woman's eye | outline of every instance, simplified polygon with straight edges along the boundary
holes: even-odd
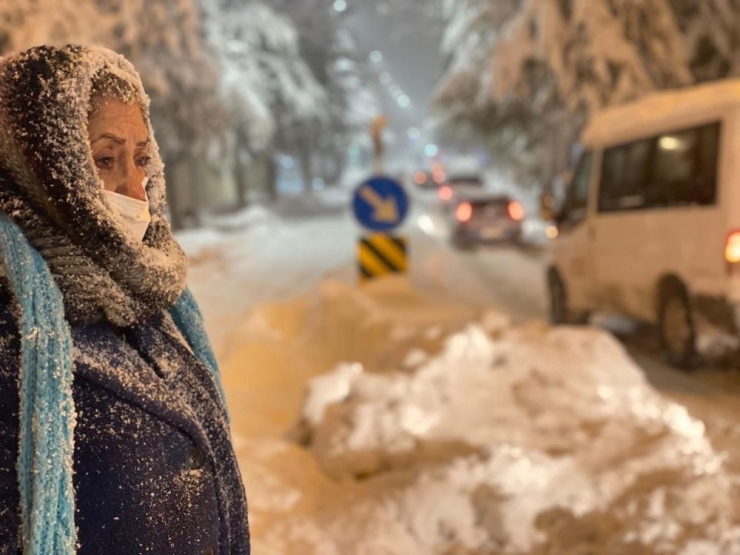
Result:
[[[104,156],[96,159],[95,162],[97,167],[101,169],[111,169],[114,164],[114,157],[110,156]]]
[[[137,159],[137,163],[140,167],[144,167],[148,166],[151,161],[151,157],[149,156],[142,156]]]

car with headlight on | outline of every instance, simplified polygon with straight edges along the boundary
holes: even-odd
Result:
[[[453,203],[451,231],[452,244],[459,248],[464,249],[483,244],[518,244],[522,237],[522,227],[525,216],[525,210],[521,203],[506,195],[481,193],[477,195],[469,195],[456,198]]]

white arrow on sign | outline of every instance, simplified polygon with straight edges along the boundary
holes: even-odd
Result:
[[[362,199],[366,202],[374,209],[373,220],[383,223],[394,223],[399,221],[399,213],[396,201],[394,197],[384,198],[380,196],[371,186],[367,185],[362,187],[359,193]]]

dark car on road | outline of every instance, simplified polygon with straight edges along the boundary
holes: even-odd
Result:
[[[451,241],[457,248],[468,248],[481,244],[503,243],[518,244],[522,236],[522,224],[526,215],[522,204],[505,195],[482,194],[476,196],[456,197],[453,205],[451,231]]]
[[[478,195],[484,192],[485,188],[484,181],[480,175],[475,173],[468,174],[456,174],[450,175],[438,189],[438,198],[445,203],[453,203],[458,199]]]
[[[425,189],[436,190],[443,185],[446,178],[444,170],[440,169],[436,169],[431,171],[417,171],[414,175],[413,181],[416,186],[421,189]]]

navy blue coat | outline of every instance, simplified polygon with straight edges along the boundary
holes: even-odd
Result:
[[[162,314],[139,326],[120,331],[107,323],[73,328],[74,376],[73,394],[77,412],[74,459],[74,478],[79,555],[132,555],[136,554],[209,555],[247,555],[250,550],[245,497],[217,389],[206,367],[192,354],[167,315]],[[0,555],[15,555],[21,552],[16,465],[18,445],[18,397],[17,378],[20,343],[13,311],[6,296],[0,304]]]

